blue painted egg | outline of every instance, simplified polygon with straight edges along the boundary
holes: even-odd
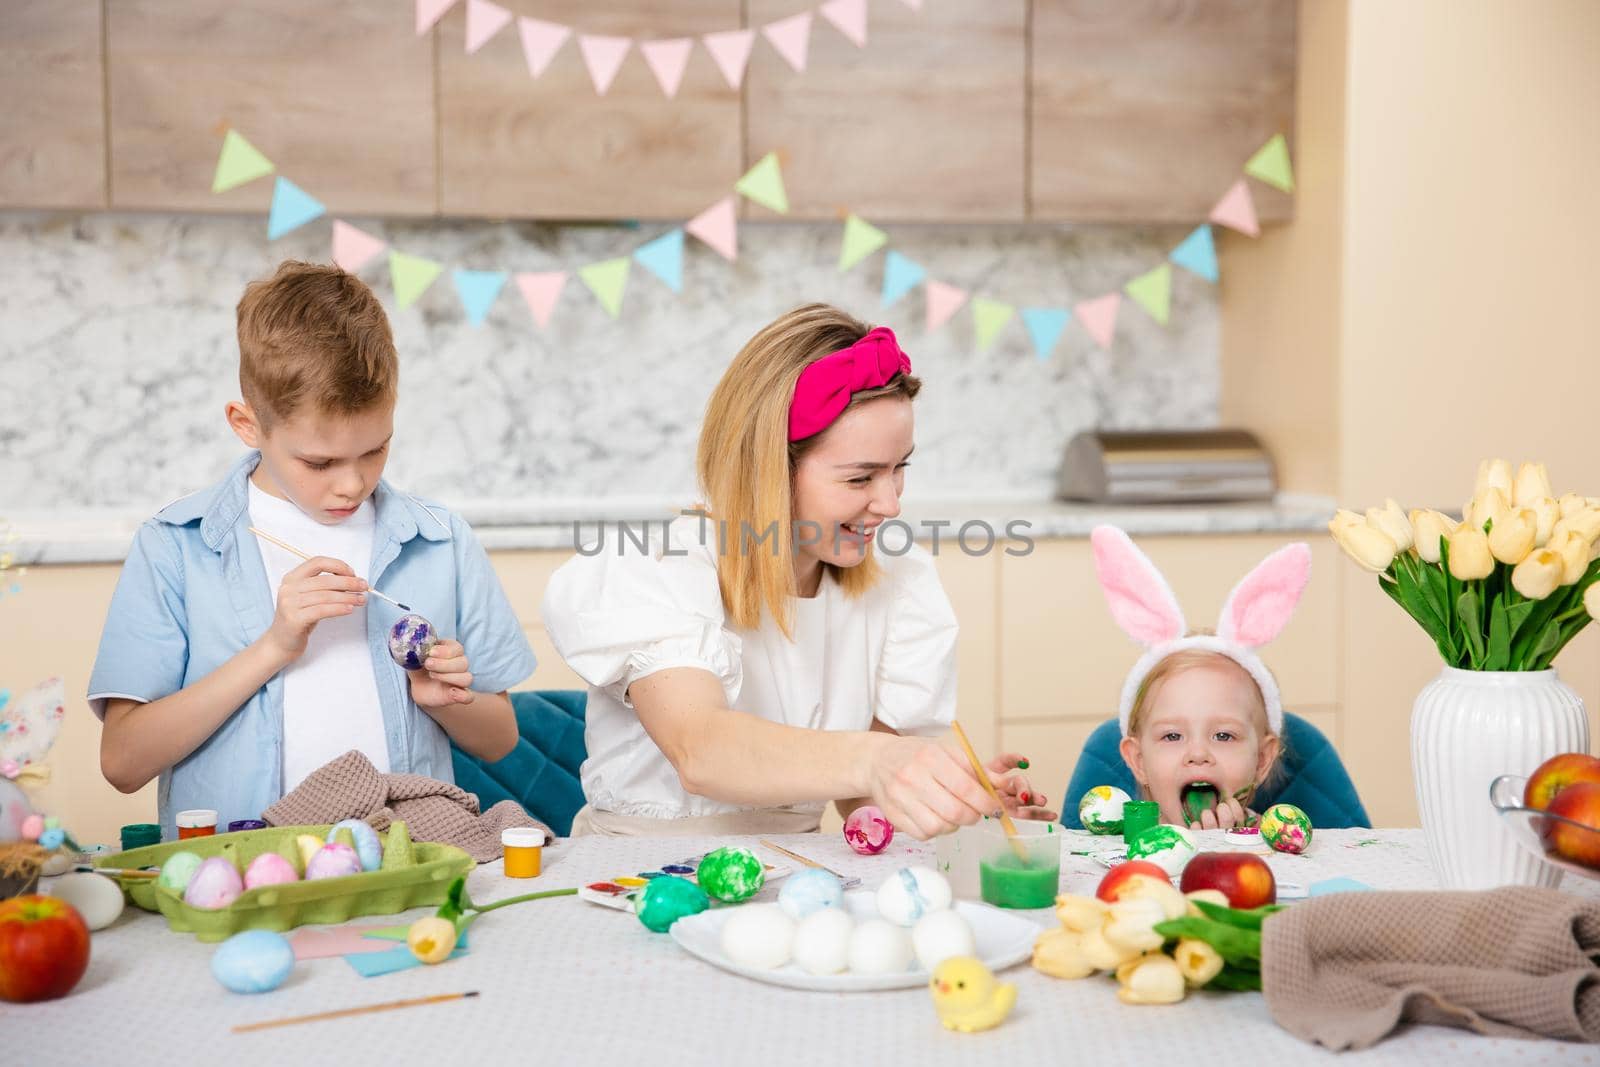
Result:
[[[843,890],[841,880],[826,871],[815,869],[805,869],[794,874],[785,882],[778,895],[778,905],[791,917],[797,920],[803,919],[815,912],[827,908],[839,908],[843,906]]]
[[[435,629],[429,621],[417,614],[406,614],[396,621],[389,631],[387,644],[391,656],[397,664],[408,670],[420,670],[428,654],[440,639]]]
[[[269,992],[278,988],[288,976],[294,964],[294,952],[287,939],[278,933],[264,930],[251,930],[234,935],[224,942],[213,955],[211,965],[213,975],[224,987],[235,993],[246,994]]]
[[[339,829],[348,829],[351,833],[362,871],[370,872],[380,868],[382,857],[382,847],[377,833],[366,821],[359,819],[348,819],[333,825],[327,836],[328,841],[333,841]]]

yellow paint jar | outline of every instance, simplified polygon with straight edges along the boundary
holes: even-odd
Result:
[[[536,827],[516,827],[502,830],[501,841],[504,851],[504,874],[511,878],[536,878],[542,873],[542,847],[546,841],[544,831]]]

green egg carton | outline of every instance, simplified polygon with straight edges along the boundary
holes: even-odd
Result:
[[[349,876],[263,886],[245,891],[228,907],[208,910],[187,904],[181,894],[150,879],[122,879],[125,894],[136,907],[164,914],[172,931],[195,934],[201,942],[219,942],[241,931],[255,929],[282,931],[306,924],[337,924],[358,916],[391,914],[443,902],[450,882],[474,868],[474,860],[458,847],[434,843],[412,843],[404,821],[395,821],[384,836],[384,851],[380,869]],[[226,856],[242,874],[256,857],[274,851],[302,870],[295,838],[306,833],[327,839],[329,824],[261,829],[180,840],[94,858],[96,867],[131,869],[159,867],[176,852],[190,851],[204,858]],[[349,829],[341,829],[335,839],[353,845]]]

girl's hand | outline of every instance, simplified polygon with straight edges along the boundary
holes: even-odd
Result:
[[[931,739],[884,734],[868,768],[871,798],[895,827],[923,841],[976,822],[983,816],[997,814],[993,800],[974,777],[966,761]]]
[[[1201,812],[1199,820],[1199,829],[1227,829],[1246,826],[1249,815],[1242,802],[1234,797],[1228,797],[1219,801],[1214,810],[1209,809]]]
[[[1028,778],[1024,775],[1010,773],[1027,761],[1017,753],[1003,753],[988,762],[985,766],[1008,814],[1017,819],[1041,821],[1055,821],[1060,815],[1047,807],[1047,798],[1033,789]]]
[[[441,640],[429,652],[422,669],[408,672],[412,699],[422,708],[435,708],[471,703],[476,696],[470,688],[472,680],[467,656],[462,645],[454,640]]]

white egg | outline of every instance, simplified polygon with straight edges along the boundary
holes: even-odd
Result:
[[[923,968],[931,972],[943,961],[954,956],[977,956],[974,932],[965,918],[952,908],[931,913],[923,917],[912,930],[911,937],[917,959]]]
[[[794,934],[793,957],[795,964],[808,973],[815,975],[833,975],[845,971],[849,964],[849,951],[855,922],[848,912],[840,908],[824,908],[810,914],[799,923]]]
[[[79,872],[61,875],[44,892],[48,895],[65,901],[77,910],[90,930],[100,930],[110,925],[121,915],[125,904],[123,891],[117,883],[102,875]]]
[[[924,915],[949,908],[954,897],[948,880],[932,868],[919,866],[899,869],[889,876],[877,890],[876,901],[878,912],[883,918],[903,927],[913,927]]]
[[[857,925],[852,933],[849,948],[849,969],[852,973],[869,975],[902,973],[908,969],[913,957],[912,942],[905,928],[880,918],[867,920]]]
[[[784,965],[791,957],[795,937],[796,923],[776,903],[747,904],[736,909],[723,924],[720,941],[723,952],[735,963],[758,969],[772,969]]]

